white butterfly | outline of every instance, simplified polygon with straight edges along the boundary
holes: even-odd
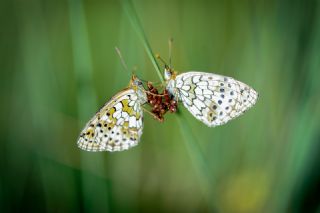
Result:
[[[225,124],[230,120],[235,118],[242,114],[256,103],[259,94],[253,89],[247,85],[230,77],[209,73],[192,71],[180,74],[177,75],[173,70],[166,66],[164,73],[167,85],[166,88],[169,92],[177,101],[181,101],[191,114],[199,120],[206,124],[207,126],[212,127]]]
[[[142,105],[147,102],[147,97],[141,81],[137,77],[133,76],[130,82],[129,87],[119,92],[98,111],[94,116],[86,125],[79,136],[77,144],[79,148],[88,151],[123,151],[137,145],[143,132],[143,112]]]

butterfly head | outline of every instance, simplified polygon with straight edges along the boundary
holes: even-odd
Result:
[[[166,80],[176,79],[175,78],[177,74],[174,70],[169,67],[170,66],[165,65],[164,74],[165,81]]]
[[[130,85],[132,87],[135,89],[139,88],[143,88],[143,83],[137,76],[133,74],[131,78]]]
[[[145,92],[145,88],[144,88],[142,80],[139,79],[136,75],[132,75],[130,82],[129,87],[136,91],[136,92],[141,103],[145,103],[147,101],[147,97]]]

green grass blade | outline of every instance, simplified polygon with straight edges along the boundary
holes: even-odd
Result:
[[[179,116],[177,112],[177,117],[181,132],[185,139],[184,141],[189,154],[191,157],[194,166],[200,179],[201,187],[207,200],[210,196],[209,195],[211,186],[210,181],[211,180],[209,172],[209,168],[206,161],[204,156],[197,142],[196,136],[192,133],[190,125],[187,122],[184,116]],[[151,48],[140,21],[132,3],[130,0],[123,0],[123,5],[126,12],[133,27],[139,36],[146,50],[149,57],[152,62],[159,77],[162,83],[164,81],[163,76],[161,73],[158,65]]]
[[[156,71],[159,78],[160,78],[161,82],[164,82],[164,79],[159,66],[156,59],[155,60],[154,54],[148,41],[146,35],[144,31],[141,23],[134,7],[133,3],[129,0],[123,0],[122,3],[123,3],[123,7],[134,29],[138,35],[141,40],[144,47],[147,53],[147,54],[151,61]]]
[[[210,200],[210,198],[214,196],[213,195],[211,190],[214,184],[212,183],[216,180],[211,176],[208,164],[202,151],[198,143],[197,139],[193,133],[192,129],[187,120],[183,114],[182,112],[182,116],[178,115],[177,118],[178,123],[180,127],[181,134],[183,135],[185,145],[188,152],[192,160],[193,166],[195,169],[197,173],[197,175],[200,180],[199,182],[205,199],[207,200],[208,206],[211,212],[213,211],[213,213],[215,208],[215,203]]]

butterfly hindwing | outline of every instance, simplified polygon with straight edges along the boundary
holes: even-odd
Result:
[[[230,120],[237,117],[254,105],[257,99],[258,95],[256,91],[247,85],[230,77],[228,77],[210,73],[198,72],[186,72],[176,76],[175,80],[175,84],[169,83],[170,86],[175,85],[175,89],[169,88],[168,89],[174,92],[174,96],[183,103],[184,106],[198,119],[210,127],[224,124]]]
[[[80,148],[87,151],[123,151],[137,145],[142,134],[143,128],[143,111],[141,105],[142,104],[136,91],[128,88],[118,93],[98,111],[95,115],[86,125],[81,133],[77,143]]]

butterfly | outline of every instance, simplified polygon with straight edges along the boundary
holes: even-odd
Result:
[[[128,87],[118,93],[99,110],[85,126],[80,135],[77,142],[78,147],[87,151],[124,151],[137,145],[143,132],[143,110],[142,105],[147,102],[147,97],[142,82],[137,77],[133,75]]]
[[[208,126],[211,127],[222,125],[244,113],[256,103],[258,97],[258,93],[254,89],[247,85],[230,77],[209,73],[193,71],[180,74],[178,74],[166,65],[164,71],[164,75],[166,82],[166,88],[173,97],[178,101],[182,103],[193,116]]]

